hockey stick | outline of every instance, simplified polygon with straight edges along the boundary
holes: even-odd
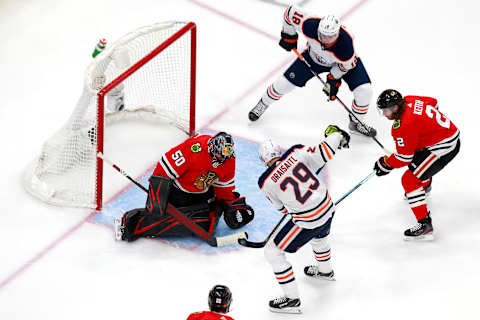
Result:
[[[337,205],[358,188],[372,177],[375,175],[375,170],[374,170],[362,180],[353,187],[348,191],[334,203]]]
[[[243,246],[253,248],[261,248],[265,246],[272,236],[277,230],[289,214],[284,214],[284,215],[272,230],[268,236],[267,235],[266,239],[260,242],[253,242],[249,241],[246,239],[240,239],[239,238],[238,243]]]
[[[175,207],[168,203],[166,210],[171,216],[186,227],[196,235],[202,239],[211,246],[215,247],[224,246],[237,243],[240,239],[244,239],[248,238],[248,234],[245,232],[241,232],[226,236],[220,237],[215,237],[207,232],[201,227],[197,224]],[[105,162],[110,165],[128,179],[132,182],[138,187],[147,193],[148,193],[148,190],[129,175],[123,170],[107,158],[102,153],[98,152],[97,155],[100,158]]]
[[[313,75],[320,80],[320,81],[325,87],[325,83],[320,77],[312,68],[312,67],[299,52],[297,49],[293,48],[293,50],[298,57],[308,68]],[[347,107],[341,99],[337,96],[336,100],[342,105],[342,107],[366,129],[368,130],[368,128],[363,122],[359,120],[355,114]],[[383,144],[377,140],[375,136],[370,137],[373,138],[376,143],[387,153],[385,154],[391,154],[391,152],[383,146]]]
[[[261,248],[265,246],[272,236],[280,226],[288,215],[288,213],[287,212],[281,219],[266,238],[264,241],[259,242],[255,242],[249,241],[245,239],[240,239],[239,238],[238,243],[243,246],[253,248]],[[370,174],[358,183],[348,191],[333,204],[337,205],[358,188],[368,180],[375,175],[375,171],[372,171]]]
[[[98,152],[97,155],[100,158],[105,162],[111,166],[119,172],[125,177],[128,179],[138,187],[147,193],[148,193],[148,189],[147,189],[130,176],[124,171],[111,161],[102,154],[104,153]]]

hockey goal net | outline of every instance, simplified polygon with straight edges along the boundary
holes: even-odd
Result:
[[[195,128],[196,25],[191,22],[166,22],[143,27],[124,36],[95,57],[86,70],[83,92],[72,114],[64,126],[45,142],[39,155],[26,170],[24,184],[28,192],[48,203],[62,206],[85,207],[102,209],[103,163],[98,154],[103,152],[105,131],[110,123],[125,119],[136,118],[145,121],[166,120],[191,136]]]

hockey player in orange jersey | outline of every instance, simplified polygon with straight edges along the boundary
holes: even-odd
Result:
[[[231,317],[225,314],[229,312],[229,311],[232,300],[232,295],[230,290],[227,286],[221,285],[216,285],[210,290],[208,298],[208,302],[210,311],[196,312],[190,314],[187,320],[235,320]]]
[[[402,96],[397,90],[387,89],[380,94],[377,100],[377,106],[389,120],[394,120],[391,133],[396,145],[396,152],[389,156],[382,156],[375,162],[374,169],[378,176],[387,175],[392,169],[409,166],[402,177],[402,184],[405,191],[405,196],[418,222],[416,225],[404,232],[404,240],[433,240],[433,226],[426,200],[426,196],[431,190],[432,177],[445,167],[458,153],[460,148],[459,131],[453,122],[447,118],[440,112],[435,98],[418,96]]]
[[[156,202],[164,206],[167,202],[174,206],[190,219],[210,234],[214,232],[219,218],[223,213],[226,224],[233,229],[239,228],[250,222],[254,216],[254,211],[238,193],[234,191],[235,162],[234,143],[233,138],[225,132],[219,132],[215,136],[207,135],[197,135],[174,147],[162,156],[150,178],[149,194],[145,208],[134,209],[124,214],[122,220],[118,219],[115,223],[115,233],[117,240],[133,241],[141,237],[158,237],[170,235],[182,236],[192,234],[185,226],[161,210],[156,210]],[[169,183],[168,191],[159,187],[166,178]]]

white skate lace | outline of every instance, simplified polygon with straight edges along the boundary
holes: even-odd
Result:
[[[365,124],[362,125],[362,124],[358,122],[354,122],[357,130],[358,131],[364,134],[369,134],[371,131],[372,127],[369,126]]]
[[[263,101],[259,101],[259,103],[253,108],[252,112],[258,116],[262,115],[267,108],[268,106],[263,103]]]
[[[287,301],[287,297],[281,297],[274,299],[273,303],[275,304],[279,304],[284,302]]]
[[[312,265],[311,267],[310,265],[307,271],[308,274],[312,274],[313,275],[318,273],[317,267]]]
[[[411,232],[413,232],[417,231],[422,228],[422,224],[418,223],[416,224],[418,225],[416,225],[411,228],[410,229]]]

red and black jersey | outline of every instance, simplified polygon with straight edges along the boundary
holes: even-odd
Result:
[[[187,320],[234,320],[233,318],[227,315],[219,313],[217,313],[209,311],[206,311],[202,312],[197,312],[190,314]]]
[[[219,165],[213,163],[213,159],[208,150],[208,140],[213,137],[209,135],[196,135],[165,153],[157,164],[153,174],[166,177],[172,179],[176,187],[185,192],[192,193],[205,193],[212,185],[217,199],[234,200],[233,190],[235,189],[234,179],[235,171],[235,158],[234,156],[227,159]]]
[[[438,110],[437,99],[429,97],[415,96],[405,96],[404,100],[406,104],[405,109],[400,118],[394,122],[391,130],[392,136],[396,144],[396,152],[388,157],[386,163],[394,168],[398,168],[408,165],[413,159],[414,153],[426,148],[440,156],[452,150],[455,146],[459,137],[459,131],[455,125]]]

